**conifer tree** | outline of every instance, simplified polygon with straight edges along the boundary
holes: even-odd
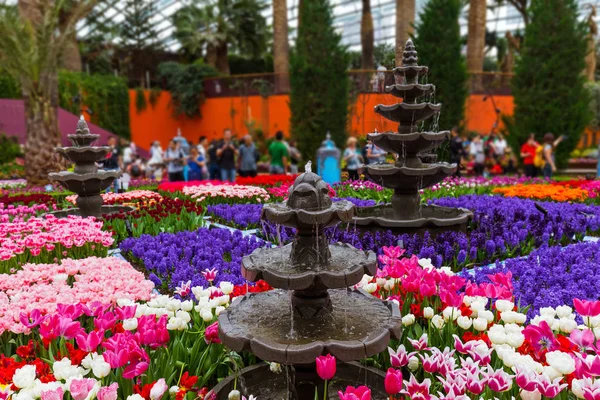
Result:
[[[467,76],[466,63],[461,51],[462,42],[460,34],[459,19],[462,4],[461,0],[429,0],[420,15],[420,21],[416,28],[414,41],[419,59],[419,64],[429,66],[428,82],[433,83],[436,87],[435,101],[442,103],[442,110],[440,115],[439,124],[440,129],[448,130],[460,125],[464,118],[464,110],[467,97]]]
[[[587,26],[578,20],[576,0],[532,0],[528,13],[530,21],[526,28],[523,42],[515,69],[515,76],[511,82],[515,105],[514,118],[505,118],[510,134],[507,139],[518,154],[518,150],[530,133],[535,133],[539,142],[546,133],[552,133],[557,137],[564,134],[567,138],[556,149],[556,158],[559,165],[564,165],[570,152],[574,149],[585,127],[592,120],[589,107],[590,95],[584,86],[585,78],[582,72],[585,66]]]
[[[305,160],[315,160],[316,152],[328,131],[338,147],[344,146],[347,135],[347,125],[349,86],[347,71],[350,60],[346,47],[341,44],[341,38],[332,25],[332,11],[328,0],[300,1],[300,21],[296,46],[291,56],[290,71],[291,95],[290,94],[291,126],[292,134],[298,141],[298,146]]]

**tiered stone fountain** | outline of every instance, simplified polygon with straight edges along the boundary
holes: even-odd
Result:
[[[108,171],[98,170],[96,163],[104,159],[111,149],[109,146],[91,146],[101,136],[91,133],[82,115],[77,125],[76,133],[67,136],[74,146],[70,147],[57,147],[55,151],[70,162],[75,164],[74,172],[64,171],[48,174],[50,180],[58,181],[62,186],[78,195],[76,202],[77,208],[72,208],[51,213],[58,217],[65,217],[69,215],[79,215],[85,217],[91,216],[99,217],[103,214],[109,214],[117,212],[128,212],[133,208],[124,206],[103,206],[103,200],[100,192],[110,187],[114,180],[122,175],[122,171]]]
[[[472,213],[466,209],[443,207],[432,205],[422,205],[419,190],[430,187],[454,173],[458,167],[456,164],[440,163],[423,163],[426,153],[436,149],[451,136],[449,131],[437,131],[437,126],[431,131],[420,132],[419,123],[438,116],[442,105],[419,101],[435,92],[435,86],[431,84],[422,84],[418,81],[428,73],[428,67],[418,65],[417,51],[410,38],[406,43],[403,55],[403,65],[394,69],[396,84],[386,87],[386,92],[404,101],[390,106],[382,105],[375,106],[375,112],[388,119],[399,123],[398,131],[369,134],[369,139],[377,146],[398,156],[395,164],[369,164],[367,172],[375,182],[394,191],[390,204],[359,209],[354,221],[360,229],[391,229],[398,232],[416,232],[442,230],[465,230],[469,221],[472,217]]]
[[[330,398],[349,385],[369,385],[373,392],[373,400],[386,400],[383,372],[350,362],[384,352],[391,338],[400,338],[401,320],[398,305],[374,297],[361,290],[348,288],[359,282],[365,273],[374,275],[377,267],[375,253],[362,251],[345,244],[328,245],[323,229],[341,222],[351,222],[355,208],[349,201],[333,203],[329,197],[327,184],[308,167],[306,172],[298,177],[291,188],[288,200],[280,204],[264,205],[262,218],[272,222],[297,229],[297,236],[293,243],[282,247],[258,249],[242,260],[242,273],[248,281],[264,280],[277,289],[264,293],[250,294],[235,300],[232,305],[219,316],[219,336],[226,346],[237,352],[250,351],[262,360],[284,364],[286,371],[276,375],[264,364],[247,368],[221,382],[214,390],[218,400],[226,399],[235,382],[244,396],[254,395],[261,399],[279,400],[284,399],[313,400],[316,387],[322,396],[322,382],[316,373],[315,364],[316,357],[330,353],[339,361],[336,375],[329,387]]]

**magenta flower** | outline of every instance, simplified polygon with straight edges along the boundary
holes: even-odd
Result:
[[[217,270],[214,268],[212,269],[206,269],[206,270],[201,272],[201,273],[207,281],[212,283],[216,278],[217,274]]]
[[[115,314],[111,312],[106,312],[101,316],[97,316],[94,320],[94,325],[96,329],[100,329],[106,331],[111,330],[115,325],[117,321],[117,318]]]
[[[388,347],[388,351],[390,356],[390,361],[392,366],[398,368],[402,367],[408,364],[410,357],[416,353],[407,354],[406,350],[404,345],[400,345],[395,352],[391,347]]]
[[[583,300],[575,298],[573,301],[574,306],[577,312],[582,316],[588,316],[592,317],[600,314],[600,301],[593,301]]]
[[[503,392],[509,390],[512,386],[512,376],[505,372],[501,369],[497,370],[493,370],[489,365],[487,374],[486,372],[487,384],[490,389],[496,392]]]
[[[588,378],[583,379],[583,384],[581,388],[584,396],[584,400],[600,400],[600,380],[595,380]]]
[[[167,315],[163,315],[157,320],[154,315],[146,315],[139,318],[137,330],[135,336],[139,343],[143,345],[147,345],[153,349],[156,349],[165,345],[169,340],[169,334],[167,328]]]
[[[555,350],[559,347],[559,343],[555,337],[553,332],[547,323],[548,322],[541,320],[538,326],[532,325],[527,326],[522,332],[526,340],[530,343],[534,350],[538,355],[542,352],[547,352]]]
[[[41,394],[41,400],[62,400],[64,395],[64,390],[60,387],[54,390],[50,390],[42,391]]]
[[[335,376],[336,370],[336,358],[330,354],[325,355],[327,356],[320,356],[316,358],[316,367],[317,373],[321,379],[326,380],[331,380]]]
[[[21,323],[28,328],[31,329],[37,326],[42,322],[43,318],[42,314],[41,314],[40,310],[36,309],[35,309],[31,311],[29,315],[26,314],[22,312],[19,316],[20,320]]]
[[[567,384],[559,384],[563,377],[559,377],[551,381],[548,376],[544,374],[537,376],[537,390],[544,396],[550,398],[554,398],[563,390],[569,385]]]
[[[570,336],[570,340],[584,351],[592,347],[595,341],[596,341],[594,333],[589,329],[580,330],[576,329],[571,332]]]
[[[147,370],[149,366],[150,359],[146,352],[138,347],[129,352],[128,357],[128,365],[124,367],[123,374],[124,379],[132,379],[143,374]]]
[[[188,297],[191,292],[191,280],[186,281],[188,282],[180,282],[180,286],[176,287],[176,288],[174,292],[179,295],[183,298]],[[216,278],[216,274],[215,272],[215,276]]]
[[[135,316],[137,308],[137,305],[134,305],[130,306],[118,307],[114,310],[118,319],[122,321],[124,320],[133,318]]]
[[[96,349],[104,339],[104,333],[103,329],[98,331],[91,331],[88,335],[84,330],[75,337],[77,344],[81,350],[89,353],[95,351]]]
[[[97,381],[94,379],[86,378],[81,379],[74,379],[69,386],[69,390],[74,400],[85,400],[89,393],[94,387]]]
[[[348,386],[344,393],[338,390],[338,393],[340,400],[371,400],[371,390],[366,386],[362,386],[356,387]]]
[[[537,375],[534,371],[524,370],[517,369],[517,372],[515,380],[516,384],[522,389],[526,391],[531,392],[535,391],[537,387]]]
[[[478,370],[475,374],[469,370],[465,370],[465,380],[466,378],[465,386],[466,390],[472,393],[477,395],[482,393],[485,389],[486,384],[488,379],[484,376],[480,376],[480,372]]]
[[[118,384],[119,383],[113,383],[109,386],[100,388],[97,394],[97,396],[98,400],[117,400],[117,396]]]
[[[581,378],[581,377],[600,376],[600,356],[596,355],[583,354],[579,353],[574,353],[577,357],[576,362],[576,375]]]
[[[57,304],[57,310],[60,315],[74,320],[80,317],[84,312],[83,308],[81,304]]]
[[[430,379],[424,379],[422,383],[419,383],[412,373],[408,382],[404,382],[406,385],[406,389],[399,392],[405,394],[409,396],[411,400],[430,400],[429,387],[431,387],[431,383]],[[401,374],[400,375],[400,379],[402,379]],[[387,392],[387,386],[386,389]]]
[[[118,350],[106,350],[102,355],[105,361],[109,364],[112,369],[119,368],[127,364],[128,360],[128,351],[126,348],[122,348]]]
[[[473,341],[467,342],[463,344],[463,343],[460,339],[456,334],[453,335],[454,341],[454,347],[456,351],[462,354],[466,354],[473,349],[474,343]]]
[[[420,338],[416,340],[409,338],[408,339],[410,343],[414,348],[416,351],[428,350],[428,337],[427,333],[423,333]]]
[[[389,368],[386,375],[384,382],[385,389],[387,394],[394,395],[400,393],[403,388],[403,381],[402,372],[393,368]]]
[[[213,343],[220,344],[221,342],[218,335],[218,321],[215,321],[215,322],[208,326],[205,330],[205,335],[204,333],[205,341],[208,344]]]

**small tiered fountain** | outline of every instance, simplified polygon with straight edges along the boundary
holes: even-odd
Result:
[[[323,229],[341,222],[350,222],[354,214],[354,205],[347,201],[332,202],[328,195],[328,186],[319,176],[311,172],[309,165],[306,172],[298,177],[291,188],[288,200],[280,204],[265,204],[261,218],[298,230],[294,243],[281,247],[258,249],[242,260],[242,273],[248,281],[264,280],[277,289],[262,293],[250,294],[238,299],[219,316],[219,335],[224,345],[237,352],[250,351],[262,360],[283,364],[286,372],[274,374],[265,363],[247,368],[221,382],[215,389],[218,400],[226,399],[235,383],[244,396],[254,395],[261,399],[274,399],[313,400],[316,388],[322,396],[322,381],[316,373],[315,360],[319,355],[332,354],[339,361],[336,375],[328,389],[331,398],[347,386],[367,385],[373,390],[373,400],[387,400],[383,372],[351,362],[377,354],[385,350],[391,338],[400,339],[401,319],[396,303],[383,301],[359,289],[349,288],[360,282],[364,274],[375,275],[377,266],[375,253],[362,251],[345,244],[328,244]]]
[[[98,170],[96,163],[104,159],[111,149],[109,146],[91,146],[101,136],[91,133],[82,115],[77,125],[76,134],[67,135],[73,146],[69,147],[57,147],[55,151],[70,162],[75,164],[74,172],[64,171],[48,174],[50,180],[58,181],[62,186],[78,195],[76,201],[77,208],[73,208],[52,212],[56,217],[65,217],[69,215],[79,215],[85,217],[91,216],[98,217],[104,214],[109,214],[117,212],[128,212],[133,208],[124,206],[104,206],[102,197],[100,193],[110,187],[114,180],[122,175],[122,171],[108,171]]]
[[[368,175],[377,183],[394,191],[390,204],[359,209],[354,221],[360,229],[391,229],[398,232],[416,232],[442,230],[465,230],[469,221],[472,217],[472,213],[466,209],[442,207],[434,205],[421,205],[420,190],[430,187],[454,173],[458,167],[456,164],[422,162],[432,157],[427,153],[439,147],[450,135],[450,131],[438,131],[435,123],[433,131],[420,131],[419,124],[434,117],[438,120],[441,105],[420,100],[435,93],[434,84],[422,84],[418,81],[428,73],[428,67],[418,65],[417,52],[411,39],[406,42],[403,57],[403,65],[394,69],[396,84],[386,87],[386,92],[404,101],[390,106],[382,105],[375,106],[375,112],[390,120],[400,123],[397,132],[374,133],[367,135],[373,144],[386,151],[398,155],[395,164],[380,163],[367,165]]]

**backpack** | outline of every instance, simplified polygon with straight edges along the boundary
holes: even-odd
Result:
[[[539,145],[538,145],[536,149],[534,160],[534,166],[540,168],[544,167],[545,161],[543,155],[543,146]]]

